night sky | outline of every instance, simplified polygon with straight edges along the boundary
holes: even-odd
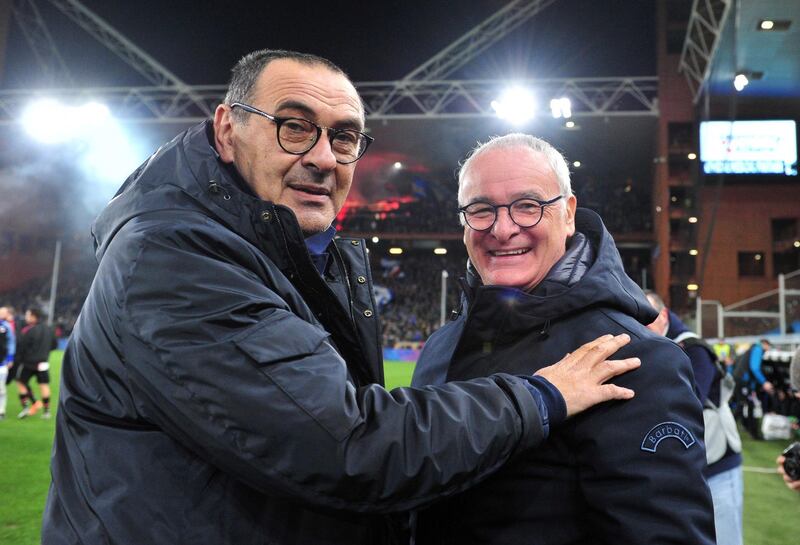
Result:
[[[230,68],[243,53],[262,48],[285,48],[320,54],[341,65],[355,81],[398,80],[506,4],[500,0],[353,2],[314,1],[284,2],[158,0],[117,1],[83,0],[84,4],[188,84],[226,84]],[[451,77],[458,78],[553,77],[655,75],[654,2],[647,0],[558,0]],[[66,62],[79,86],[122,86],[147,84],[142,78],[44,0],[36,2]],[[23,88],[40,86],[36,63],[16,23],[12,22],[7,50],[7,67],[3,87]]]

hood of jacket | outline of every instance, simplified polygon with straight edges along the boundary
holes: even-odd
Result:
[[[490,329],[503,331],[503,335],[513,336],[540,324],[546,329],[548,323],[594,307],[610,308],[631,316],[644,325],[651,323],[657,315],[639,287],[624,271],[619,253],[612,237],[596,213],[588,209],[578,208],[576,214],[576,234],[570,239],[566,253],[553,267],[544,280],[530,292],[499,286],[483,286],[473,267],[468,265],[464,304],[468,306],[470,320],[477,320],[481,325],[496,324]]]
[[[294,218],[294,214],[289,208],[264,201],[255,196],[233,166],[222,162],[213,144],[213,123],[209,120],[194,126],[177,136],[159,149],[129,176],[117,193],[93,224],[92,231],[98,262],[118,230],[132,218],[151,212],[167,210],[177,211],[181,210],[201,212],[256,245],[264,245],[253,225],[263,212],[278,213],[282,219]]]

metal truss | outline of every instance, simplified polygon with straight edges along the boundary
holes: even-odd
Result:
[[[155,123],[190,123],[208,118],[225,96],[226,86],[216,85],[214,86],[188,86],[180,88],[174,86],[55,89],[15,90],[0,91],[0,125],[8,125],[16,122],[26,105],[39,98],[54,98],[64,103],[74,105],[92,101],[102,102],[107,106],[115,118],[124,122]]]
[[[396,87],[384,96],[383,103],[375,105],[374,111],[378,115],[388,114],[395,106],[397,101],[402,99],[401,85],[412,82],[431,82],[441,80],[469,62],[495,43],[555,1],[556,0],[514,0],[498,11],[412,71],[396,83]]]
[[[103,101],[120,121],[152,123],[191,123],[208,118],[209,114],[224,98],[226,87],[221,85],[179,88],[172,86],[153,87],[17,90],[0,92],[0,124],[12,124],[24,106],[33,99],[45,96],[58,98],[67,103],[77,103],[92,100]],[[454,80],[423,82],[369,82],[355,84],[364,100],[367,117],[371,120],[406,119],[433,119],[483,117],[494,117],[491,103],[510,82],[501,80]],[[573,117],[658,116],[657,90],[658,82],[656,77],[623,77],[619,78],[582,78],[526,80],[513,83],[531,88],[546,109],[551,98],[564,96],[571,99]],[[391,111],[381,112],[380,107],[390,93],[397,93],[398,100]]]
[[[211,111],[201,96],[195,96],[193,89],[169,70],[78,1],[74,0],[47,0],[55,7],[128,64],[158,88],[174,87],[175,91],[181,95],[183,100],[191,100],[195,108],[199,108],[205,115],[210,115]],[[182,110],[176,111],[167,111],[165,115],[182,116]]]
[[[722,33],[731,10],[732,0],[694,0],[680,60],[679,70],[684,73],[693,95],[693,100],[696,104],[707,86],[714,58],[718,48]]]
[[[490,105],[511,82],[503,80],[453,80],[449,81],[405,82],[379,82],[356,84],[364,101],[368,119],[390,119],[476,117],[492,117],[496,115]],[[522,80],[512,83],[530,89],[539,99],[542,107],[549,110],[549,99],[557,97],[568,97],[572,103],[572,112],[574,117],[658,115],[656,77],[635,78],[585,78]],[[384,112],[383,107],[389,94],[397,97],[391,110]]]
[[[52,85],[58,82],[70,85],[74,82],[71,74],[58,50],[34,0],[17,0],[11,3],[11,12],[13,17],[32,50],[41,68],[46,84]]]

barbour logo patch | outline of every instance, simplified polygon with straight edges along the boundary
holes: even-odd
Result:
[[[641,450],[655,453],[660,443],[665,439],[672,438],[679,440],[687,450],[696,442],[690,431],[683,425],[673,422],[663,422],[653,427],[645,436],[641,445]]]

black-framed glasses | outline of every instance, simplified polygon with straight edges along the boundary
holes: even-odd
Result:
[[[498,209],[507,207],[511,220],[520,227],[527,228],[536,226],[541,220],[546,207],[555,203],[565,196],[559,195],[554,198],[546,201],[525,197],[517,199],[508,204],[496,205],[484,202],[474,202],[458,209],[459,213],[463,214],[464,220],[471,229],[478,231],[485,231],[492,228],[498,218]]]
[[[332,152],[338,164],[350,164],[361,158],[374,139],[360,131],[353,129],[334,128],[321,126],[307,119],[295,117],[282,117],[274,116],[247,104],[233,101],[231,108],[240,108],[244,111],[265,117],[275,123],[277,131],[277,137],[280,147],[288,153],[296,155],[303,155],[312,149],[320,139],[323,130],[327,131],[328,138]]]

